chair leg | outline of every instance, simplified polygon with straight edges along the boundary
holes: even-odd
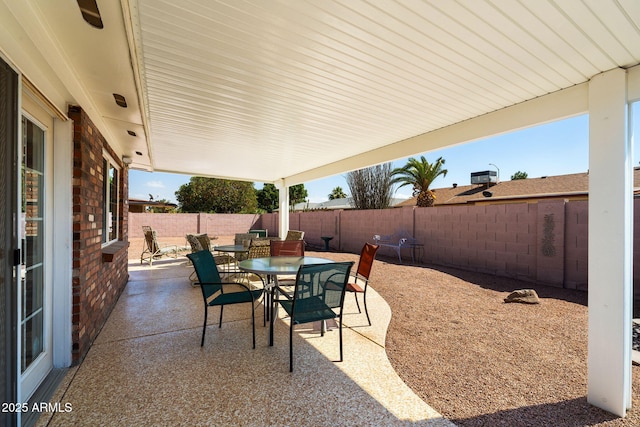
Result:
[[[224,305],[220,305],[220,315],[219,324],[219,328],[221,328],[222,323],[223,309]]]
[[[201,347],[204,345],[205,333],[206,332],[207,320],[208,307],[209,306],[205,305],[204,319],[202,335],[201,342]]]
[[[358,293],[357,292],[353,292],[356,303],[358,310],[359,313],[361,313],[361,311],[357,296]]]
[[[195,270],[190,274],[189,279],[193,287],[195,287],[198,285],[194,282],[197,282],[197,278]]]
[[[266,307],[267,301],[266,293],[263,293],[263,327],[266,327],[267,315]]]
[[[266,285],[264,279],[263,280],[261,276],[257,276],[262,280],[263,286],[262,298],[263,302],[263,327],[266,327],[267,315],[266,306],[267,308],[268,296],[267,298],[268,292],[266,292]]]
[[[274,288],[271,289],[271,294],[269,304],[270,305],[269,310],[270,321],[269,340],[269,345],[272,346],[274,345],[274,320],[275,318],[274,313],[275,309],[273,305],[276,304],[274,296]]]
[[[255,308],[252,301],[252,331],[253,345],[253,349],[257,348],[256,347],[255,328]]]
[[[342,327],[342,316],[340,316],[339,336],[340,357],[339,361],[342,362],[343,360],[343,346]]]
[[[366,299],[366,287],[363,294],[363,300],[365,311],[369,326],[371,326],[371,323],[369,315],[368,310]]]
[[[291,321],[290,329],[289,334],[289,346],[290,366],[290,372],[293,372],[293,352],[292,347],[293,327],[293,321]]]

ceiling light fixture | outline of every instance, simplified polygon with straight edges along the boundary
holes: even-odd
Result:
[[[99,10],[97,5],[96,0],[77,0],[78,5],[80,9],[83,19],[90,25],[94,27],[94,28],[103,29],[104,27]]]
[[[125,97],[119,94],[114,93],[113,95],[116,103],[119,106],[123,108],[127,108],[127,105]]]

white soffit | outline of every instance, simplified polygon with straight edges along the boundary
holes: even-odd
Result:
[[[93,40],[95,49],[102,49],[110,61],[92,60],[93,67],[75,68],[96,78],[82,80],[107,123],[115,127],[118,120],[147,127],[151,166],[154,170],[270,182],[283,178],[290,184],[426,151],[440,145],[430,137],[436,129],[449,142],[446,132],[475,118],[519,104],[518,115],[543,116],[548,103],[524,103],[554,93],[557,99],[576,95],[562,90],[587,82],[593,75],[618,67],[630,67],[640,62],[640,2],[634,0],[440,1],[290,0],[217,1],[201,0],[122,0],[125,23],[116,27],[129,30],[131,57],[121,54],[121,38],[112,35],[100,45],[100,39]],[[143,117],[117,117],[106,99],[116,85],[124,89],[134,105],[138,102],[125,80],[108,81],[109,66],[121,80],[130,66],[138,77]],[[65,38],[69,51],[73,50],[73,39]],[[111,14],[111,3],[99,5]],[[504,132],[512,125],[507,122],[499,126]],[[513,129],[524,121],[514,118]],[[507,121],[508,114],[494,116]],[[114,66],[113,54],[120,58]]]
[[[260,0],[122,0],[118,2],[98,2],[105,29],[94,29],[82,20],[76,2],[52,2],[48,0],[2,1],[13,14],[32,44],[15,31],[3,32],[0,46],[41,90],[61,106],[63,100],[83,106],[118,153],[133,156],[133,167],[198,175],[294,184],[479,138],[584,112],[585,82],[597,74],[618,67],[628,68],[640,63],[640,2],[636,0],[476,0],[472,1]],[[112,93],[124,94],[130,107],[126,110],[114,105]],[[637,71],[630,78],[629,99],[637,98]],[[54,75],[44,76],[34,64],[46,61]],[[16,26],[7,12],[0,17],[2,29]]]
[[[132,15],[142,72],[141,76],[150,119],[154,167],[158,170],[265,181],[294,176],[320,176],[325,165],[340,162],[330,173],[343,173],[351,165],[344,161],[401,141],[585,82],[604,70],[635,65],[640,61],[640,8],[636,1],[461,1],[282,1],[190,1],[138,0]],[[431,149],[415,144],[415,153],[399,152],[397,158]]]

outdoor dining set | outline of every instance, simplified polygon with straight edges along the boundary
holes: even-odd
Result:
[[[220,307],[219,327],[222,327],[223,310],[226,305],[247,303],[252,305],[252,345],[256,348],[255,327],[255,309],[260,305],[264,306],[263,327],[269,320],[269,345],[273,346],[273,332],[278,307],[282,308],[290,319],[289,336],[290,371],[293,371],[293,330],[295,325],[316,322],[321,322],[321,336],[325,333],[327,320],[338,320],[340,351],[340,361],[343,361],[342,314],[346,292],[354,294],[358,312],[361,312],[357,294],[362,294],[364,308],[369,326],[371,322],[366,302],[366,294],[372,265],[380,245],[364,243],[356,271],[351,271],[355,262],[338,262],[325,258],[305,255],[304,231],[289,230],[284,240],[268,236],[268,230],[250,230],[246,233],[236,233],[233,245],[212,245],[213,238],[205,234],[186,234],[188,246],[162,245],[158,242],[156,232],[150,227],[143,227],[145,246],[141,256],[141,262],[147,261],[151,265],[153,260],[165,255],[177,258],[180,252],[191,250],[186,255],[195,268],[189,278],[193,286],[199,286],[202,291],[204,306],[204,316],[201,343],[204,347],[209,307]]]
[[[219,327],[222,327],[223,306],[234,304],[251,304],[253,349],[256,345],[255,330],[255,309],[260,305],[264,306],[263,327],[269,321],[269,345],[273,346],[273,333],[278,307],[282,307],[289,319],[289,368],[293,372],[293,331],[295,325],[316,322],[321,322],[321,336],[325,333],[327,320],[337,320],[339,332],[340,352],[339,361],[343,361],[342,315],[346,292],[355,293],[358,310],[361,311],[356,293],[362,293],[367,322],[371,323],[366,304],[366,293],[371,269],[378,246],[367,243],[363,247],[357,270],[352,272],[353,262],[336,262],[325,258],[305,255],[304,232],[290,231],[285,241],[252,233],[236,236],[235,244],[202,248],[195,245],[192,252],[186,255],[193,265],[195,271],[194,286],[201,287],[204,304],[204,317],[201,341],[203,347],[207,325],[208,308],[220,307]]]

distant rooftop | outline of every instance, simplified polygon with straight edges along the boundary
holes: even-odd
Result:
[[[129,208],[129,212],[145,212],[149,207],[157,208],[161,208],[167,210],[177,208],[178,204],[157,201],[140,199],[135,199],[131,198],[128,200]]]
[[[432,189],[436,196],[435,205],[451,205],[483,203],[513,200],[530,201],[534,200],[556,198],[578,199],[587,200],[588,194],[589,176],[588,172],[581,173],[515,180],[501,181],[495,184],[481,184],[461,185]],[[640,168],[634,168],[634,194],[640,194]],[[399,204],[398,206],[416,206],[416,198],[414,197]]]
[[[313,210],[322,210],[353,209],[352,197],[348,197],[344,198],[335,199],[317,203],[305,202],[299,203],[295,205],[292,211]],[[408,199],[402,198],[391,198],[391,206],[393,207],[406,201]]]

